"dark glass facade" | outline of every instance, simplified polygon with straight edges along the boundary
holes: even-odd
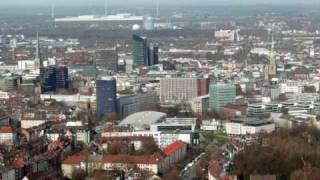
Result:
[[[147,56],[148,52],[147,43],[147,39],[139,36],[137,35],[133,35],[133,63],[134,67],[145,66],[146,63],[148,58]]]
[[[178,125],[176,126],[159,126],[157,127],[158,131],[178,131],[176,130],[185,131],[190,131],[192,130],[192,126],[188,126]]]
[[[117,112],[117,98],[116,91],[117,93],[116,86],[116,80],[113,78],[101,78],[96,81],[96,98],[97,108],[97,116],[102,116],[108,114],[112,114],[112,113],[116,114]]]
[[[40,77],[41,91],[44,92],[50,92],[55,91],[59,89],[67,89],[68,87],[68,68],[66,67],[50,66],[48,67],[44,67],[40,68]]]
[[[134,67],[147,66],[151,66],[157,64],[159,64],[159,48],[155,46],[151,45],[149,45],[146,38],[137,35],[133,35],[133,55]]]

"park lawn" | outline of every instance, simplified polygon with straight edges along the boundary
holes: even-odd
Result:
[[[206,140],[208,142],[216,141],[218,145],[222,145],[228,142],[229,142],[230,139],[227,134],[226,134],[222,132],[212,133],[214,132],[203,132],[202,134],[203,136]]]

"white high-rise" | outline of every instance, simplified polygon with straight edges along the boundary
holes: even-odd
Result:
[[[175,104],[183,102],[183,101],[186,102],[198,96],[198,85],[197,78],[162,78],[160,81],[160,99],[161,103],[166,103],[170,104],[171,103]]]

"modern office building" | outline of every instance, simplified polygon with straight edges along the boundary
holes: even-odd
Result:
[[[130,115],[140,111],[150,111],[157,110],[157,106],[158,104],[159,98],[156,92],[152,91],[148,91],[148,92],[132,94],[133,95],[121,95],[118,99],[117,105],[118,115],[120,119],[124,118]]]
[[[48,67],[42,68],[40,70],[40,77],[41,91],[42,93],[46,92],[55,91],[55,70],[53,66]]]
[[[164,121],[151,124],[150,127],[150,131],[157,132],[157,131],[164,132],[185,131],[183,132],[194,132],[196,124],[196,119],[198,118],[166,118]]]
[[[158,47],[151,44],[148,48],[148,57],[147,66],[151,66],[157,64],[159,64],[159,49]]]
[[[250,120],[242,119],[235,119],[237,120],[233,120],[230,122],[225,123],[225,129],[227,134],[236,135],[244,135],[253,134],[266,133],[270,133],[274,131],[275,129],[275,123],[271,121],[266,120],[248,119]]]
[[[117,94],[116,81],[113,77],[107,76],[100,76],[96,81],[96,90],[97,116],[101,117],[101,116],[105,115],[109,116],[110,115],[116,115],[117,111]]]
[[[133,65],[134,67],[147,66],[151,66],[159,63],[159,50],[156,46],[148,44],[147,38],[146,37],[142,37],[137,35],[133,35]]]
[[[63,89],[67,89],[69,87],[68,84],[68,68],[66,67],[56,67],[55,70],[55,76],[56,86],[56,90]]]
[[[67,89],[68,87],[68,69],[67,67],[49,66],[47,67],[41,67],[40,70],[40,79],[41,91],[44,92],[50,92],[55,91],[61,89]]]
[[[108,70],[116,72],[118,69],[118,52],[116,47],[112,48],[106,49],[99,49],[95,51],[95,62],[97,66],[102,68]]]
[[[147,61],[148,48],[147,45],[147,39],[144,37],[139,36],[137,35],[133,35],[133,58],[134,64],[133,62],[134,67],[144,66]]]
[[[212,84],[211,86],[210,84],[209,95],[209,106],[211,109],[212,110],[216,112],[220,112],[220,111],[225,105],[230,104],[234,104],[235,102],[236,92],[236,88],[234,85],[228,84]]]

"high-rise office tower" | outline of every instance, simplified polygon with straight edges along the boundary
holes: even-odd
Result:
[[[42,66],[43,68],[43,64],[40,54],[40,46],[39,37],[37,33],[36,51],[36,56],[34,60],[34,69],[35,71],[39,71]]]
[[[157,64],[159,64],[159,48],[156,46],[150,45],[148,48],[148,57],[147,61],[148,59],[146,66],[151,66]]]
[[[63,89],[67,89],[69,88],[69,84],[68,79],[69,79],[68,74],[68,68],[66,67],[56,67],[55,70],[55,76],[56,86],[56,90]]]
[[[40,70],[40,79],[41,91],[44,92],[52,92],[61,89],[67,89],[68,87],[68,71],[67,67],[49,66],[47,67],[41,67]]]
[[[97,66],[102,68],[108,70],[116,72],[118,69],[118,52],[116,47],[108,49],[100,49],[96,50],[95,55],[95,62]]]
[[[154,46],[153,49],[153,56],[154,60],[153,64],[159,64],[159,57],[160,59],[159,54],[159,47],[158,46]]]
[[[133,61],[134,61],[133,65],[134,67],[145,66],[146,63],[148,58],[147,55],[148,54],[147,39],[144,37],[139,36],[137,35],[133,35]]]
[[[97,112],[97,116],[102,117],[100,116],[106,115],[107,117],[110,115],[116,115],[117,111],[117,94],[116,81],[113,77],[107,76],[100,76],[96,81],[96,94]]]
[[[159,63],[159,48],[153,45],[148,44],[147,38],[146,37],[142,37],[137,35],[133,35],[133,64],[134,68],[142,66],[151,66]]]
[[[50,92],[55,91],[56,86],[55,79],[55,70],[53,66],[49,66],[51,67],[40,68],[40,78],[41,92]]]
[[[212,110],[216,112],[220,112],[220,111],[225,105],[230,104],[234,104],[235,102],[236,92],[236,88],[234,85],[230,84],[211,84],[209,90],[209,106]]]

